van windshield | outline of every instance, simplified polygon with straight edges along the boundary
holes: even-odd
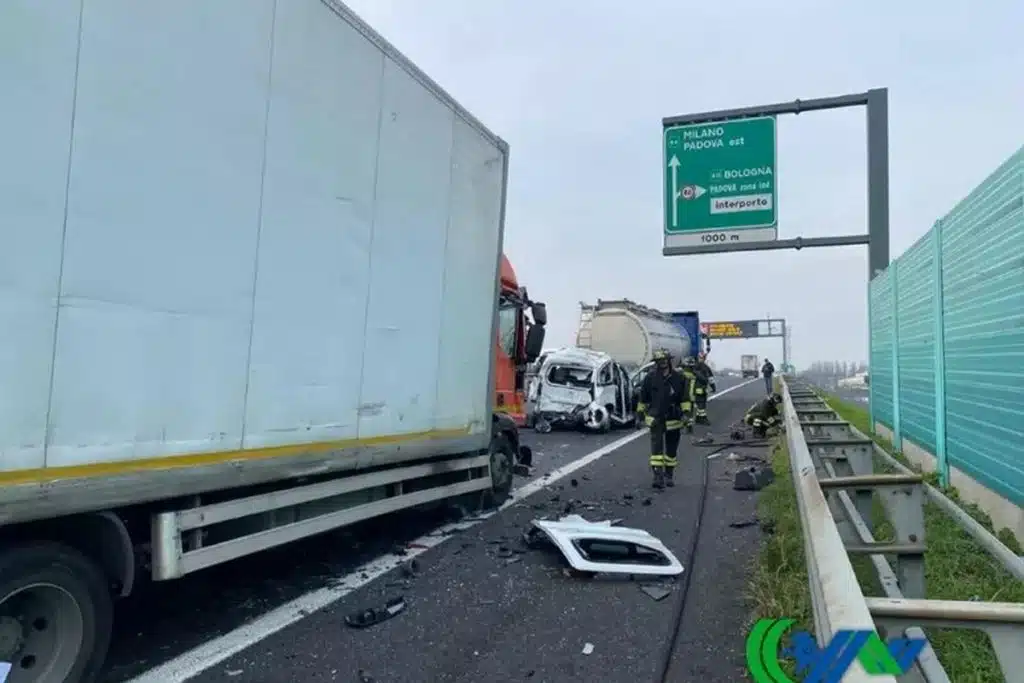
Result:
[[[567,386],[578,388],[589,388],[593,382],[593,370],[591,369],[574,366],[567,366],[555,365],[550,368],[547,374],[547,379],[551,384]]]

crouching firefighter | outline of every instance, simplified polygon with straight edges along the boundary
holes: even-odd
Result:
[[[773,393],[757,403],[748,410],[744,418],[744,423],[751,427],[754,438],[763,438],[767,436],[769,431],[777,428],[780,421],[780,415],[778,407],[782,401],[782,397],[777,393]]]
[[[656,368],[645,376],[641,386],[637,411],[644,415],[644,419],[650,430],[650,441],[651,447],[650,464],[653,475],[653,487],[657,489],[674,486],[674,472],[677,465],[677,453],[684,424],[685,404],[688,399],[688,385],[682,374],[672,368],[670,355],[664,349],[654,353]]]
[[[714,372],[706,362],[706,354],[702,353],[698,357],[696,362],[693,366],[694,380],[694,392],[695,418],[696,423],[700,424],[709,425],[710,421],[708,417],[707,409],[709,388],[713,381]]]

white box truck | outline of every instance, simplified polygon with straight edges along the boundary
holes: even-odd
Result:
[[[743,378],[754,378],[758,377],[760,370],[758,362],[758,357],[755,355],[741,355],[741,374]]]
[[[508,496],[520,449],[514,423],[492,412],[497,288],[508,166],[507,146],[344,6],[334,0],[183,0],[172,3],[6,0],[0,6],[5,37],[0,72],[4,104],[0,109],[0,336],[0,661],[12,663],[15,683],[78,683],[98,675],[111,637],[112,600],[130,592],[141,570],[163,581],[377,515],[447,500],[498,503]]]

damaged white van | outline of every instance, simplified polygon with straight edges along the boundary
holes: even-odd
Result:
[[[580,348],[563,348],[547,354],[530,388],[529,395],[527,421],[538,431],[545,432],[554,427],[569,427],[605,432],[620,426],[633,426],[635,422],[632,384],[627,371],[607,354]]]

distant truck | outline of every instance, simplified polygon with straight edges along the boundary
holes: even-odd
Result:
[[[743,378],[755,378],[759,376],[760,372],[758,357],[755,355],[741,355],[741,374]]]
[[[0,662],[14,664],[9,680],[21,683],[85,683],[98,677],[111,639],[114,598],[130,594],[144,572],[160,582],[393,511],[441,503],[494,506],[509,498],[516,461],[525,457],[513,419],[491,410],[495,400],[495,337],[509,147],[337,0],[291,0],[279,3],[195,3],[134,3],[130,22],[146,32],[125,30],[125,3],[87,3],[84,23],[79,5],[16,2],[14,11],[0,11],[6,34],[36,36],[4,47],[4,86],[13,94],[0,109],[0,130],[7,146],[0,158],[0,242],[15,247],[0,255],[4,299],[0,308],[0,647]]]

